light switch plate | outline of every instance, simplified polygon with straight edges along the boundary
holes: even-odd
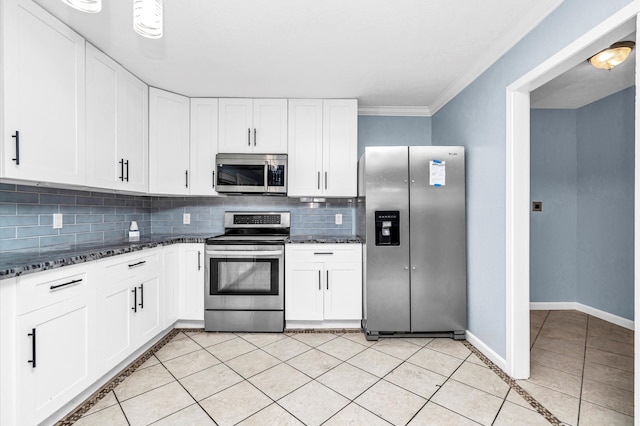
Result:
[[[190,213],[184,213],[183,216],[183,224],[190,224]]]
[[[63,228],[63,214],[59,213],[54,213],[53,216],[53,229],[59,229]]]
[[[335,224],[338,225],[342,225],[342,214],[335,214]]]

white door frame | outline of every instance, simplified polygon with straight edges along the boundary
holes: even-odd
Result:
[[[525,379],[530,375],[529,318],[529,248],[530,226],[529,222],[530,190],[530,92],[575,66],[594,52],[609,46],[620,38],[636,30],[636,17],[640,12],[640,0],[636,0],[616,13],[544,62],[507,87],[506,94],[507,115],[506,126],[506,371],[512,378]],[[640,130],[638,90],[636,89],[636,122],[635,145],[636,158],[635,177],[635,221],[639,223],[640,203]],[[636,227],[634,268],[635,280],[635,319],[639,316],[640,248],[640,231]],[[635,335],[636,349],[640,348],[640,333],[636,327]],[[636,371],[639,371],[640,357],[636,357]],[[640,392],[636,392],[636,407],[640,399]],[[639,78],[636,71],[636,88]]]

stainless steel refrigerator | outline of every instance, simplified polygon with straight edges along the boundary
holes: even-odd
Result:
[[[465,171],[464,148],[456,146],[367,147],[359,162],[359,182],[358,233],[366,238],[364,258],[364,314],[363,327],[369,341],[385,335],[424,334],[434,336],[448,336],[463,340],[466,327],[466,254],[465,206]]]

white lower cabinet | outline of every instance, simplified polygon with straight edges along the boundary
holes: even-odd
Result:
[[[286,328],[308,328],[360,327],[362,316],[362,246],[358,244],[290,244],[285,247],[286,258],[285,275],[285,310]]]
[[[98,262],[98,272],[103,281],[98,285],[97,299],[98,325],[96,331],[99,336],[98,352],[99,372],[104,374],[160,332],[163,328],[160,289],[161,249],[152,249],[137,253],[118,256]]]
[[[96,310],[95,295],[95,262],[19,277],[16,281],[16,333],[15,337],[16,353],[16,425],[34,425],[41,422],[94,382],[97,378],[95,360],[96,356],[95,335]]]
[[[190,244],[180,244],[180,251],[179,263],[180,267],[179,296],[179,318],[182,320],[197,321],[204,321],[204,283],[205,279],[204,266],[204,244],[196,243]]]

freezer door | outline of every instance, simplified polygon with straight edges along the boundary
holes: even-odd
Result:
[[[365,151],[365,166],[364,177],[366,188],[366,261],[365,308],[366,318],[365,327],[367,331],[406,332],[410,330],[409,250],[408,175],[408,148],[404,147],[367,147]],[[399,213],[399,244],[376,245],[376,212],[391,211]]]
[[[411,268],[411,332],[433,332],[466,330],[466,247],[465,224],[465,167],[463,147],[441,147],[409,147],[410,178]]]

